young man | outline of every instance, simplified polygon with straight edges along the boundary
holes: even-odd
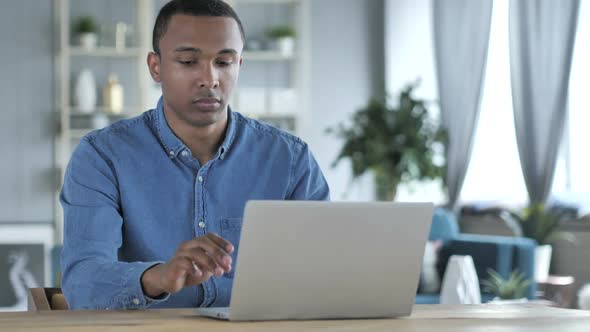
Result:
[[[161,84],[163,94],[156,108],[132,119],[121,121],[84,137],[73,154],[67,169],[61,196],[65,217],[64,244],[61,261],[63,275],[62,288],[71,308],[112,309],[162,307],[228,306],[244,206],[250,199],[297,200],[329,200],[328,185],[306,144],[296,137],[231,111],[227,104],[237,80],[242,60],[244,33],[240,20],[228,5],[218,0],[173,0],[162,8],[156,20],[153,36],[153,52],[148,55],[147,63],[153,79]],[[273,262],[268,262],[268,273],[272,273]]]

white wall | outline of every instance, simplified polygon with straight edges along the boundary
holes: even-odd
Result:
[[[420,78],[421,82],[420,88],[416,91],[419,97],[433,100],[437,97],[436,76],[434,60],[431,12],[431,0],[386,0],[385,5],[385,13],[386,17],[385,24],[385,70],[386,86],[388,93],[395,95],[411,81]]]
[[[362,0],[313,0],[311,4],[311,89],[311,110],[302,137],[307,141],[320,165],[331,188],[332,200],[371,200],[373,196],[373,187],[372,178],[364,177],[350,188],[350,164],[344,160],[335,168],[330,167],[341,147],[341,141],[324,133],[325,129],[347,120],[353,112],[364,105],[372,95],[378,93],[378,88],[383,86],[383,1],[379,0],[366,1]]]
[[[0,101],[2,108],[0,123],[0,224],[5,223],[26,222],[51,223],[53,218],[53,193],[55,178],[53,168],[53,139],[55,123],[53,99],[52,12],[52,0],[27,0],[3,2],[0,12],[0,41],[2,45],[0,55],[0,70],[4,76],[0,83]]]
[[[414,96],[435,102],[438,97],[437,82],[433,46],[431,0],[385,0],[385,79],[387,91],[393,102],[401,90],[410,83],[419,79],[421,83],[416,91]],[[399,186],[396,201],[432,201],[436,203],[444,203],[445,199],[441,188],[440,181],[431,181]],[[434,103],[430,108],[434,115],[438,114],[438,106]]]

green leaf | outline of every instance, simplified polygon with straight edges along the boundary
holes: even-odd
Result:
[[[514,299],[523,297],[527,288],[530,284],[530,280],[526,279],[523,272],[522,273],[517,270],[513,271],[507,280],[505,279],[498,273],[492,269],[488,269],[488,278],[483,280],[481,283],[484,291],[491,293],[502,299]]]

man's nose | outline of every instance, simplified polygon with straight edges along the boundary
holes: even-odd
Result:
[[[216,69],[211,66],[212,65],[207,65],[204,69],[200,78],[199,86],[202,88],[213,89],[217,88],[219,85],[219,80],[218,75]]]

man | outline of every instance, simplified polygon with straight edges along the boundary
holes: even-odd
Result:
[[[148,55],[147,63],[153,79],[161,84],[162,96],[156,108],[132,119],[121,121],[84,137],[73,154],[67,169],[61,196],[65,216],[64,241],[61,263],[63,275],[62,288],[71,308],[113,309],[163,307],[228,306],[244,206],[251,199],[329,200],[328,185],[306,144],[296,137],[231,111],[228,101],[238,78],[244,41],[243,27],[235,12],[224,2],[217,0],[174,0],[162,8],[156,20],[153,36],[153,52]],[[268,262],[268,273],[272,273],[273,262]]]

